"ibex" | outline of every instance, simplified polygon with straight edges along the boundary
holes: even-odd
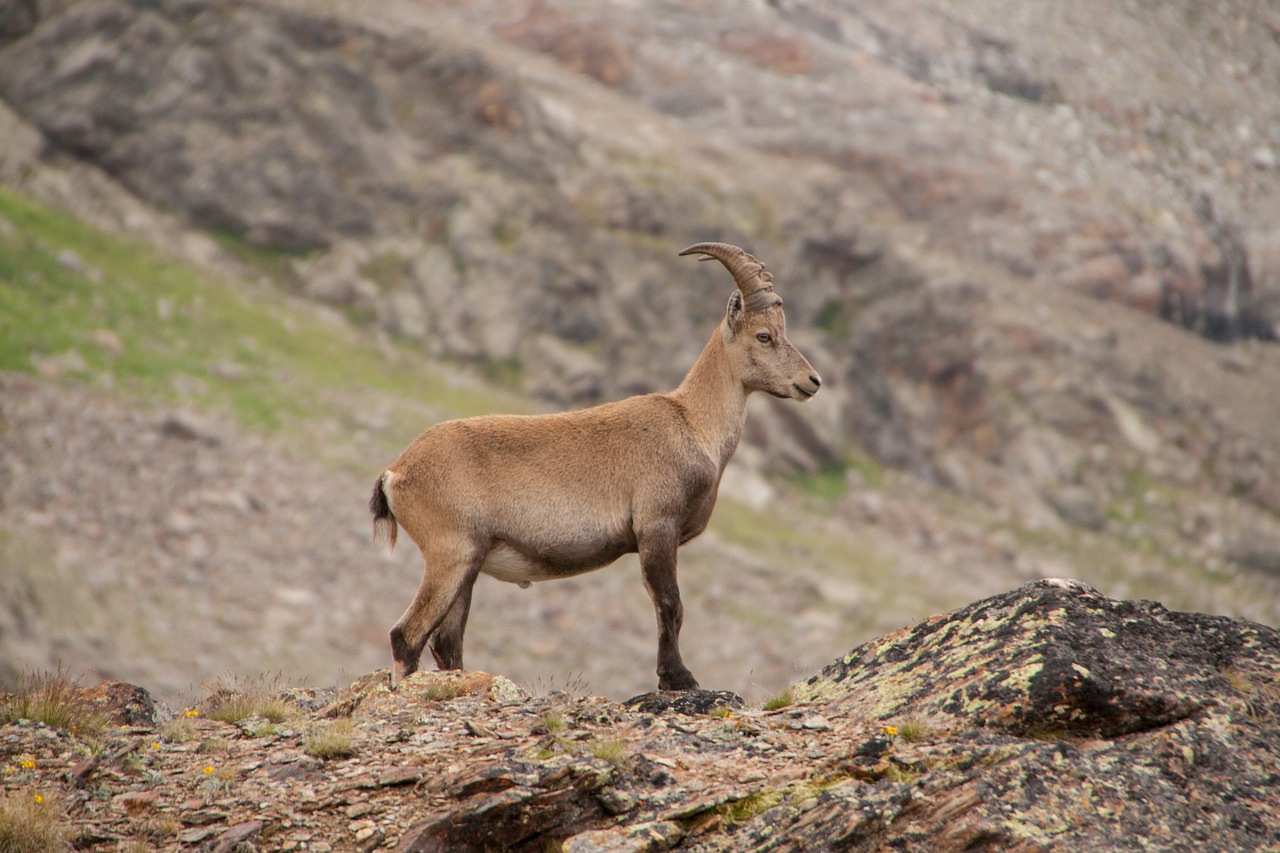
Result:
[[[721,476],[743,433],[748,395],[755,390],[804,402],[818,392],[821,378],[787,338],[781,298],[773,291],[772,276],[756,258],[734,245],[705,241],[680,252],[720,260],[737,282],[725,315],[684,380],[670,393],[641,395],[587,409],[557,414],[482,416],[439,423],[422,434],[377,478],[370,502],[376,540],[383,527],[394,550],[398,523],[418,545],[425,562],[424,578],[411,604],[389,632],[393,657],[392,688],[416,669],[427,643],[440,669],[462,669],[463,637],[475,581],[480,573],[525,587],[534,582],[574,576],[609,565],[625,553],[639,554],[644,583],[655,608],[659,632],[657,668],[660,690],[695,690],[699,684],[681,658],[678,641],[684,613],[677,584],[677,548],[705,530],[713,509]]]

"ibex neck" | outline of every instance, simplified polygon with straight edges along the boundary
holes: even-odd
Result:
[[[670,396],[684,407],[688,420],[709,454],[718,461],[721,471],[725,467],[737,446],[745,425],[747,393],[740,378],[735,376],[726,353],[721,330],[717,328],[698,359],[680,385]]]

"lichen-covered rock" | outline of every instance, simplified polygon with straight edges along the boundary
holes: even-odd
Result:
[[[633,697],[625,702],[625,706],[637,712],[652,714],[673,713],[691,716],[708,714],[717,709],[730,710],[743,708],[744,703],[741,697],[729,691],[694,690],[690,691],[655,691]]]
[[[935,727],[929,754],[880,774],[903,782],[866,786],[848,757],[831,765],[844,777],[819,795],[815,806],[758,832],[756,850],[856,849],[959,850],[979,846],[1013,850],[1088,849],[1258,849],[1278,843],[1276,785],[1280,775],[1280,632],[1251,622],[1169,611],[1155,602],[1112,601],[1079,582],[1046,579],[929,620],[861,647],[798,687],[797,694],[822,705],[829,716],[866,717]]]
[[[1280,642],[1274,629],[1240,620],[1192,613],[1171,612],[1155,601],[1113,601],[1077,581],[1043,580],[923,622],[864,645],[801,685],[798,693],[812,699],[833,698],[833,707],[878,719],[907,715],[952,717],[970,724],[1023,734],[1113,737],[1160,728],[1211,710],[1239,710],[1251,700],[1239,687],[1256,671],[1274,673],[1280,665]],[[1268,713],[1274,715],[1279,697],[1272,696]]]

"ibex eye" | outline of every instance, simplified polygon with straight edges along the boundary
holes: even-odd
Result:
[[[764,343],[768,343],[772,341],[772,336],[768,333],[761,332],[756,335],[758,341]]]

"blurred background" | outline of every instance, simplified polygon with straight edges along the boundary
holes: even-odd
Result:
[[[336,686],[390,662],[386,633],[417,589],[421,559],[407,540],[393,556],[370,544],[366,501],[374,478],[419,431],[448,416],[568,408],[675,387],[720,319],[732,282],[723,268],[675,256],[694,241],[742,244],[774,270],[795,341],[827,381],[809,405],[753,399],[747,434],[726,476],[710,531],[681,551],[685,658],[704,685],[758,699],[806,676],[862,641],[1039,576],[1075,576],[1111,594],[1280,625],[1280,8],[1265,0],[772,0],[471,0],[356,4],[325,0],[6,0],[0,7],[0,683],[34,667],[133,681],[174,702],[219,675],[277,672],[290,682]],[[606,571],[525,590],[480,578],[467,635],[467,664],[537,688],[568,687],[621,698],[655,687],[656,625],[634,558]]]

